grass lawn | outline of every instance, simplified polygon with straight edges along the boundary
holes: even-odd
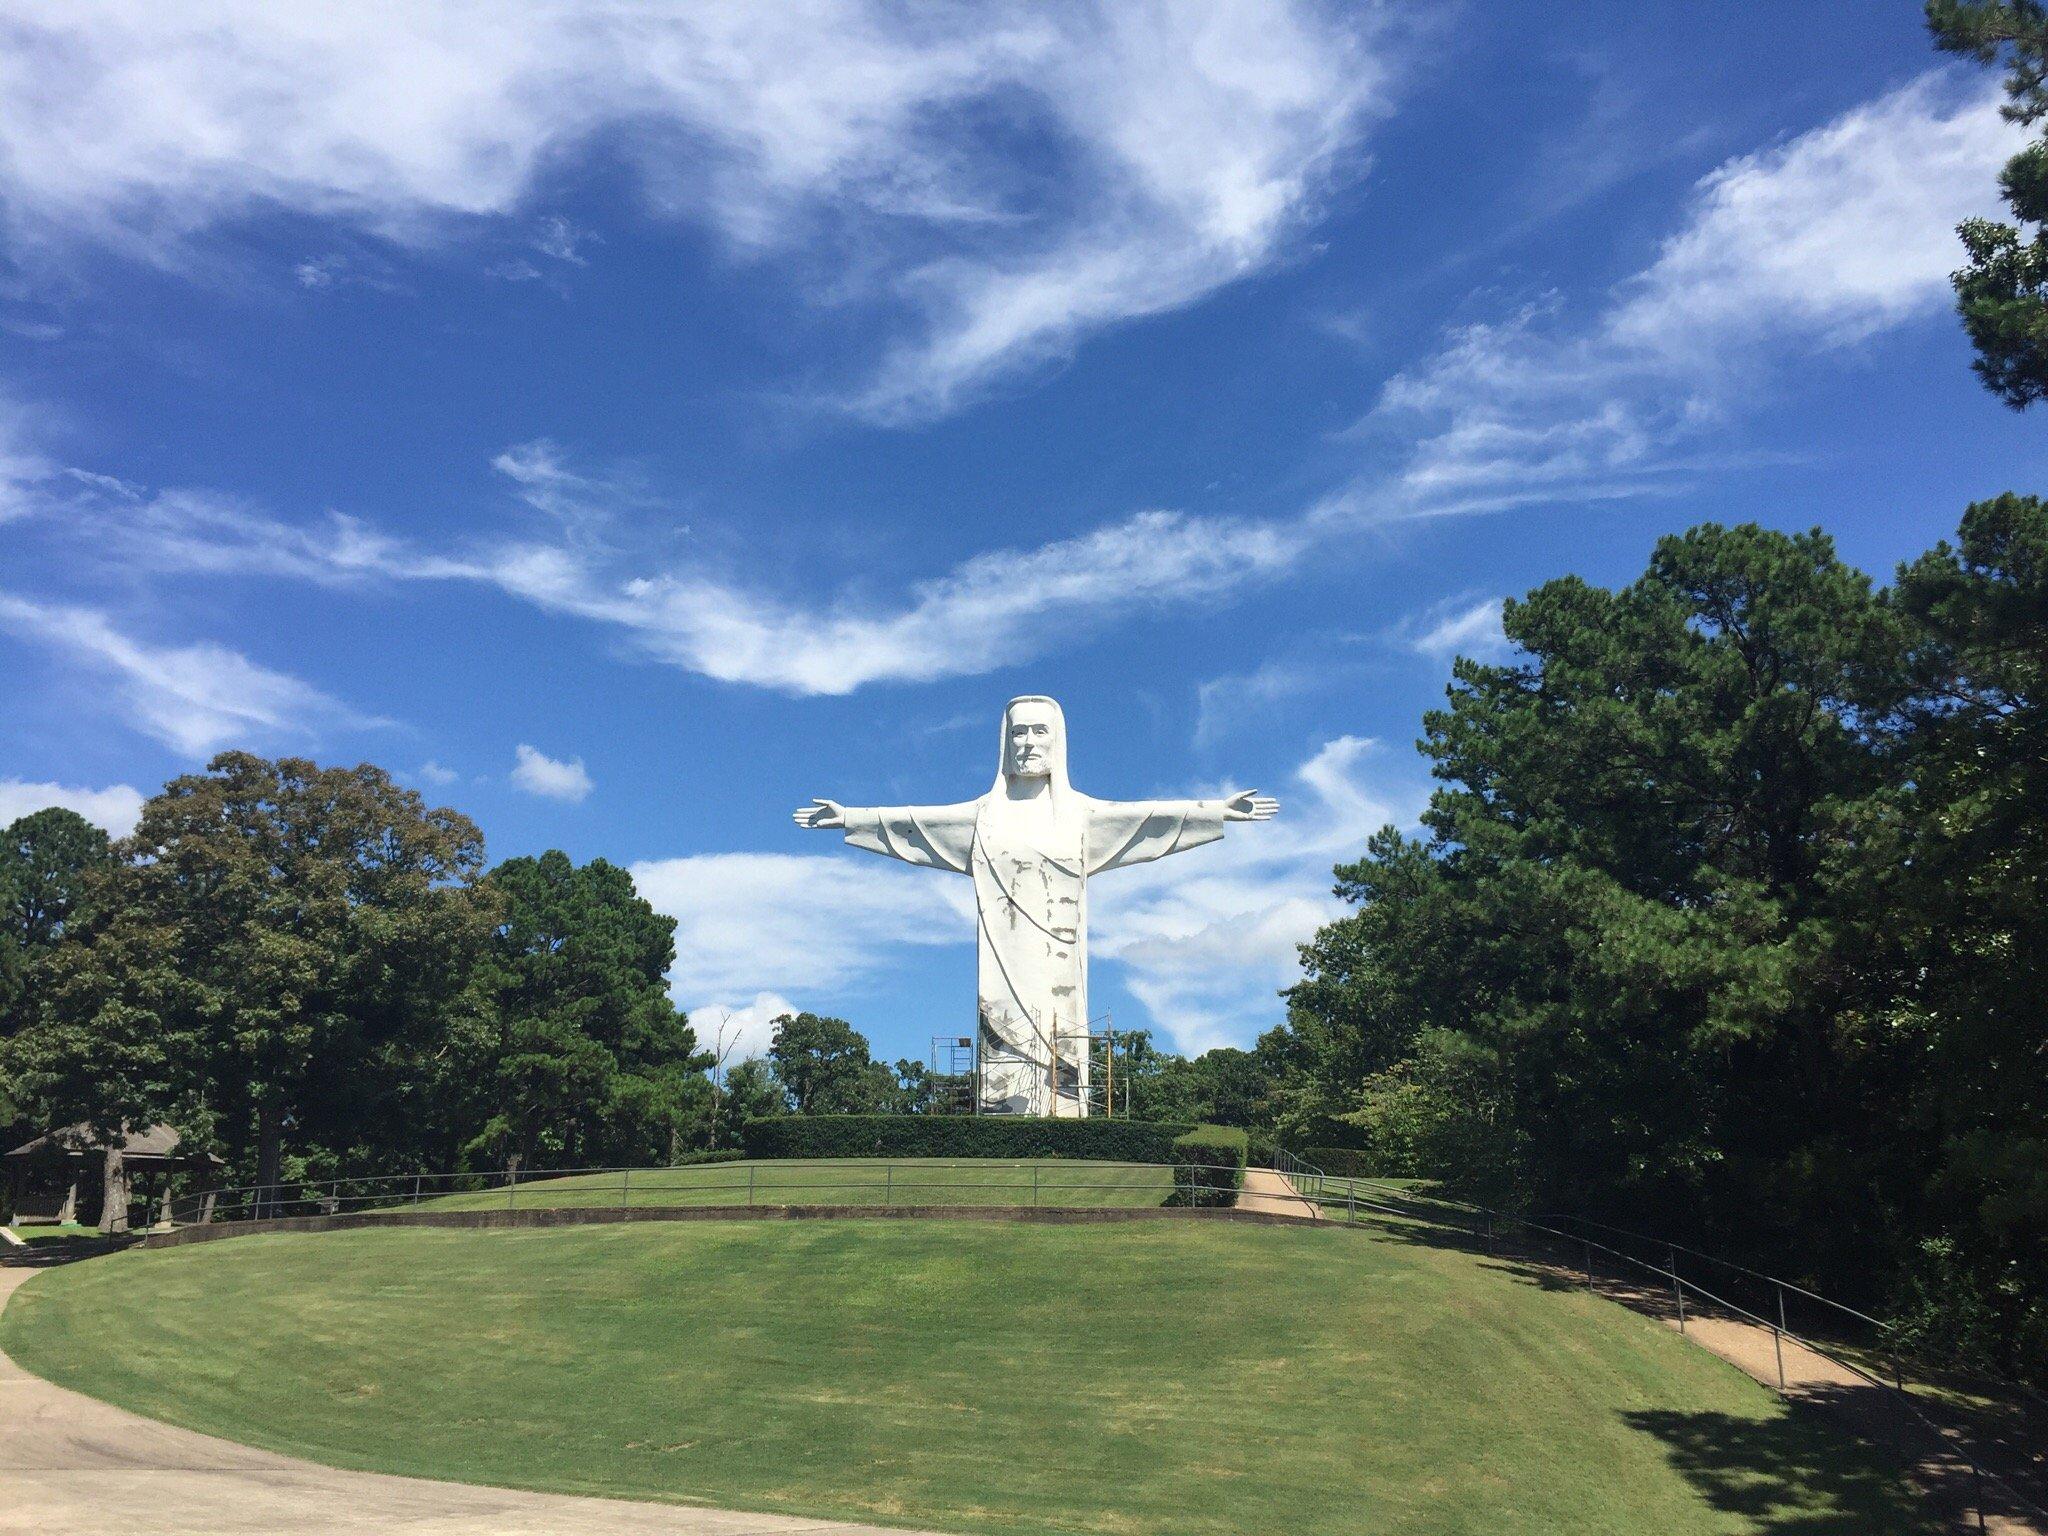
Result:
[[[1363,1533],[1790,1533],[1849,1536],[1928,1529],[1877,1461],[1674,1334],[1586,1293],[1547,1291],[1516,1267],[1390,1232],[1234,1225],[1020,1226],[932,1222],[688,1223],[471,1231],[398,1229],[262,1236],[93,1260],[37,1275],[0,1315],[0,1346],[35,1373],[161,1419],[338,1465],[455,1479],[984,1532],[1081,1531],[1130,1536]]]
[[[627,1181],[618,1173],[571,1175],[522,1183],[509,1193],[504,1189],[426,1197],[417,1208],[446,1210],[618,1206],[625,1200],[634,1206],[757,1204],[1050,1205],[1078,1207],[1163,1205],[1173,1188],[1170,1168],[1070,1160],[982,1160],[829,1159],[722,1163],[633,1172]]]

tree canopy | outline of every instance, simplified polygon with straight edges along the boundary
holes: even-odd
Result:
[[[2018,410],[2048,396],[2048,140],[2036,139],[2009,159],[2000,180],[2012,222],[1973,217],[1958,227],[1969,261],[1953,278],[1963,323],[1978,353],[1975,369],[1993,394]],[[2007,102],[2003,110],[2007,120],[2033,128],[2048,118],[2048,10],[2037,0],[1927,0],[1926,16],[1937,47],[1988,64],[2005,61]]]
[[[1565,577],[1505,606],[1511,661],[1458,661],[1446,707],[1426,717],[1424,747],[1439,781],[1418,839],[1387,829],[1336,876],[1354,910],[1306,945],[1289,1023],[1260,1047],[1278,1075],[1276,1119],[1296,1136],[1367,1144],[1493,1196],[1610,1217],[1745,1250],[1896,1305],[1939,1290],[1948,1300],[1926,1329],[1972,1327],[1971,1346],[2009,1367],[2048,1375],[2048,1064],[2040,1048],[2048,789],[2041,686],[2048,655],[2048,508],[2010,495],[1969,508],[1957,538],[1904,567],[1888,591],[1841,562],[1826,536],[1708,525],[1660,542],[1642,578],[1615,591]]]
[[[53,806],[21,817],[0,832],[0,1041],[22,1032],[29,1020],[28,972],[61,940],[75,918],[81,914],[92,881],[112,862],[108,834],[69,809]],[[23,1108],[0,1062],[0,1132],[11,1136],[28,1130]]]
[[[0,844],[0,951],[8,955],[7,1038],[0,1041],[0,1080],[43,1124],[84,1121],[106,1131],[163,1120],[227,1159],[235,1177],[267,1185],[296,1178],[501,1161],[666,1161],[695,1141],[710,1092],[692,1030],[666,994],[675,925],[638,896],[626,871],[600,860],[578,867],[559,851],[507,861],[485,875],[483,838],[466,816],[433,807],[373,765],[342,768],[228,752],[149,799],[134,833],[116,844],[66,811],[44,811],[15,824]]]
[[[900,1084],[888,1068],[872,1059],[868,1040],[843,1019],[803,1012],[783,1015],[776,1020],[768,1058],[787,1096],[789,1111],[799,1114],[889,1113],[899,1109]]]
[[[491,1013],[480,1044],[491,1112],[471,1146],[519,1156],[528,1166],[585,1161],[643,1163],[671,1158],[710,1095],[694,1033],[667,993],[665,975],[674,959],[675,920],[659,914],[636,893],[630,874],[600,859],[580,867],[553,849],[539,857],[510,859],[492,870],[482,884],[495,921],[479,977]]]

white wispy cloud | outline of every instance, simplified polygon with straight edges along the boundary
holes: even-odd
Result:
[[[1209,749],[1250,720],[1266,715],[1276,704],[1315,689],[1326,677],[1328,662],[1267,661],[1248,671],[1217,676],[1204,681],[1197,686],[1197,716],[1192,738],[1196,750]]]
[[[203,8],[95,0],[60,6],[0,0],[0,202],[17,249],[91,238],[164,263],[195,260],[202,233],[266,209],[292,209],[405,244],[460,239],[478,224],[519,223],[538,253],[575,264],[584,233],[531,206],[564,163],[600,148],[638,170],[650,211],[707,225],[745,256],[789,260],[799,285],[844,301],[848,268],[864,271],[865,295],[908,317],[903,341],[844,403],[891,420],[942,411],[1002,375],[1068,350],[1088,329],[1184,304],[1274,262],[1333,177],[1357,171],[1356,142],[1389,91],[1375,10],[1336,13],[1304,0],[1128,0],[1001,12],[964,4],[905,8],[880,0],[793,0],[771,5],[630,6],[594,1],[509,8],[491,0],[315,7],[228,0]],[[1036,135],[1052,163],[1026,175],[1008,152],[1018,131]],[[316,258],[298,273],[316,287],[335,275]]]
[[[61,532],[89,538],[92,551],[161,572],[273,575],[333,584],[454,580],[491,586],[543,610],[615,628],[646,655],[704,675],[802,694],[844,694],[876,681],[923,681],[974,674],[1040,653],[1092,627],[1161,605],[1220,597],[1288,570],[1305,547],[1305,530],[1289,525],[1157,511],[1032,548],[990,551],[913,586],[896,602],[848,595],[803,601],[701,572],[633,574],[605,538],[611,520],[641,497],[629,484],[573,471],[551,444],[530,442],[499,455],[493,466],[563,531],[558,538],[496,541],[451,554],[426,550],[343,516],[310,525],[288,524],[216,495],[182,491],[67,505]]]
[[[1445,599],[1409,617],[1398,629],[1398,642],[1408,650],[1443,662],[1460,655],[1480,660],[1493,660],[1505,655],[1510,648],[1502,626],[1503,598],[1487,597],[1474,600],[1467,595]]]
[[[204,757],[216,749],[279,736],[303,735],[325,724],[380,724],[357,715],[302,680],[259,665],[237,651],[210,642],[164,645],[139,640],[118,627],[105,613],[87,607],[41,602],[0,592],[0,628],[113,680],[119,702],[137,728],[188,756]]]
[[[539,609],[608,627],[649,657],[710,677],[802,694],[844,694],[869,684],[975,675],[1034,656],[1112,622],[1171,605],[1220,600],[1292,572],[1311,551],[1355,545],[1361,524],[1668,491],[1682,474],[1742,461],[1739,418],[1791,360],[1848,347],[1886,328],[1945,310],[1955,220],[1996,200],[1996,172],[2016,140],[1988,94],[1960,96],[1934,74],[1769,149],[1733,159],[1705,178],[1659,253],[1584,321],[1556,296],[1455,334],[1441,351],[1388,381],[1365,429],[1392,439],[1391,465],[1292,515],[1259,520],[1151,509],[1039,546],[991,550],[890,592],[866,581],[820,594],[692,564],[683,569],[632,554],[620,533],[649,499],[627,479],[582,471],[546,439],[509,447],[494,462],[519,499],[547,518],[541,534],[431,550],[398,539],[359,519],[290,524],[210,492],[79,491],[49,520],[146,570],[278,575],[332,584],[434,580],[486,584]]]
[[[29,443],[29,412],[5,391],[0,391],[0,525],[38,512],[42,505],[39,487],[55,472],[55,466]]]
[[[1715,457],[1713,436],[1752,407],[1787,360],[1847,346],[1907,321],[1947,310],[1948,276],[1960,259],[1953,229],[1966,216],[1996,208],[1998,171],[2022,136],[1999,116],[1997,94],[1978,85],[1959,95],[1951,75],[1936,71],[1771,148],[1728,160],[1698,184],[1682,222],[1649,265],[1624,282],[1586,319],[1555,293],[1454,333],[1440,352],[1389,380],[1362,431],[1408,445],[1397,473],[1360,490],[1386,516],[1494,509],[1536,499],[1615,497],[1654,492]]]
[[[1189,5],[1162,0],[1069,14],[1033,67],[1059,128],[1079,146],[1078,169],[1093,182],[1091,204],[1056,239],[990,256],[948,257],[913,270],[905,286],[925,303],[928,333],[891,356],[853,403],[868,414],[886,419],[941,411],[1003,369],[1065,354],[1079,335],[1098,325],[1176,308],[1270,263],[1291,233],[1315,211],[1320,194],[1357,142],[1366,112],[1386,99],[1387,74],[1363,37],[1306,8],[1277,5]]]
[[[41,809],[56,807],[69,809],[116,837],[126,836],[138,822],[144,797],[137,789],[122,783],[98,789],[47,782],[33,782],[14,777],[0,778],[0,828]]]
[[[581,758],[562,760],[553,758],[522,742],[516,746],[515,764],[509,776],[512,785],[528,793],[571,803],[580,803],[593,791],[594,783]]]

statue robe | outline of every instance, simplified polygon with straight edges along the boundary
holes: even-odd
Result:
[[[975,886],[978,938],[979,1062],[978,1106],[981,1112],[1085,1116],[1089,1095],[1086,886],[1089,876],[1161,857],[1219,839],[1224,835],[1224,801],[1102,801],[1069,791],[1064,804],[1037,818],[999,802],[996,795],[946,806],[845,809],[846,842],[917,865],[970,874]]]

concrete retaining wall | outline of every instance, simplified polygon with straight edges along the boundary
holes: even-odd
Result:
[[[633,1208],[580,1207],[449,1211],[405,1210],[210,1223],[148,1234],[138,1246],[153,1249],[268,1232],[318,1232],[399,1226],[466,1229],[562,1227],[593,1224],[652,1221],[851,1219],[955,1219],[1066,1224],[1141,1221],[1223,1221],[1254,1224],[1313,1226],[1326,1225],[1306,1216],[1210,1207],[1154,1207],[1102,1208],[824,1205],[680,1206]]]

